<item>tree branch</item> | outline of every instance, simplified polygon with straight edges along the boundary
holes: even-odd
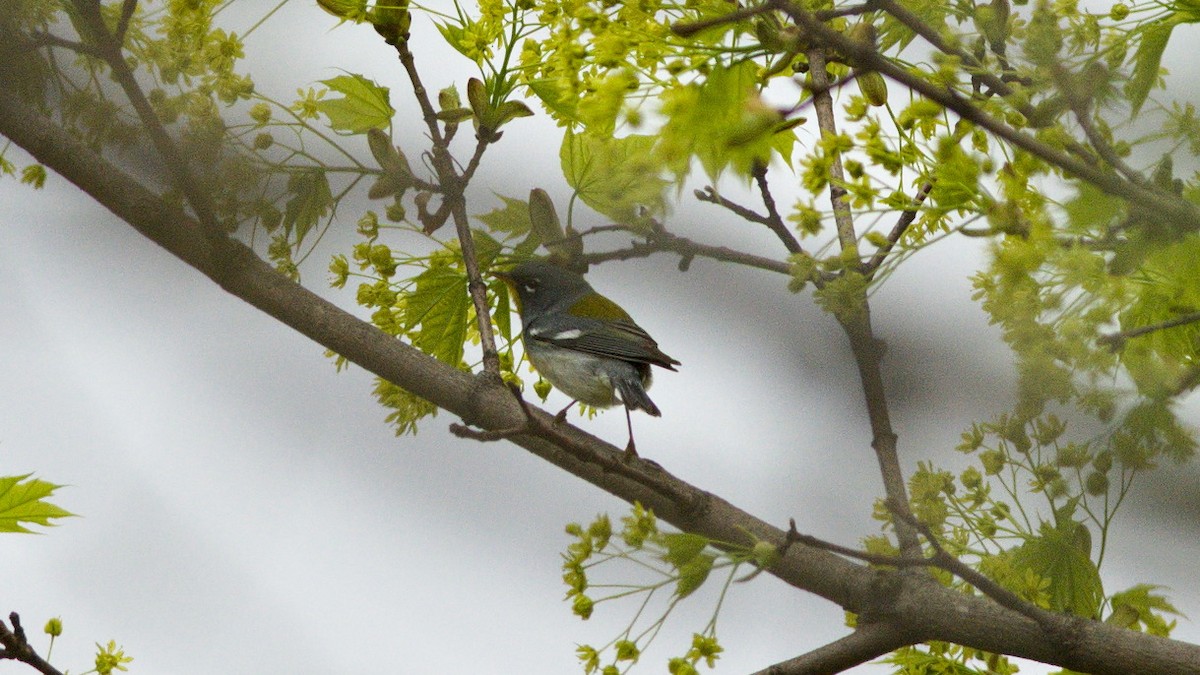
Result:
[[[1127,340],[1155,332],[1200,321],[1200,312],[1192,312],[1175,318],[1158,323],[1142,326],[1098,337],[1097,343],[1108,346],[1113,352],[1122,348]]]
[[[831,85],[826,68],[825,51],[823,45],[808,50],[809,72],[812,84],[813,104],[821,134],[822,139],[831,138],[837,135],[836,122],[830,90]],[[843,186],[846,182],[844,169],[840,154],[832,154],[828,171],[830,199],[841,248],[846,250],[858,246],[852,215],[845,199],[847,192]]]
[[[742,252],[727,247],[702,244],[688,238],[675,235],[663,229],[653,233],[644,241],[633,241],[628,248],[582,255],[581,260],[590,265],[612,260],[625,260],[648,257],[658,253],[670,252],[680,255],[679,268],[686,271],[694,258],[700,257],[747,266],[786,275],[791,274],[791,266],[786,262]]]
[[[847,333],[859,372],[872,433],[872,446],[876,453],[888,501],[907,507],[908,501],[903,474],[896,450],[897,437],[890,423],[886,391],[882,380],[880,342],[873,336],[868,298],[863,292],[860,311],[851,316],[837,316],[839,322]],[[837,132],[829,79],[826,69],[825,46],[816,46],[808,50],[809,72],[813,87],[813,104],[823,139],[835,136]],[[829,191],[839,242],[843,250],[856,249],[858,244],[852,216],[846,197],[844,168],[840,156],[835,154],[829,166]],[[896,522],[896,532],[901,550],[907,555],[919,556],[920,548],[915,532],[906,522]]]
[[[757,675],[818,675],[830,673],[839,673],[914,642],[913,636],[893,624],[875,623],[864,623],[847,636],[802,655],[773,665],[754,674]]]
[[[893,228],[887,237],[887,244],[879,249],[864,266],[865,275],[871,280],[877,271],[900,240],[904,233],[914,220],[919,212],[920,207],[928,196],[933,186],[931,182],[925,182],[913,199],[912,204],[909,208],[902,212]]]
[[[479,135],[473,155],[464,173],[460,175],[456,169],[449,147],[449,139],[440,132],[438,119],[415,64],[415,58],[409,47],[409,35],[405,34],[394,45],[420,107],[433,144],[431,155],[433,166],[438,178],[444,205],[448,205],[454,222],[468,279],[468,289],[475,311],[476,324],[479,331],[483,365],[486,372],[499,381],[500,361],[490,317],[490,308],[486,295],[486,285],[483,281],[465,203],[466,188],[490,142],[490,134]]]
[[[764,222],[785,246],[789,253],[801,253],[802,249],[799,242],[787,227],[779,213],[767,180],[767,164],[762,162],[756,162],[752,169],[752,173],[760,192],[761,197],[768,214]]]
[[[0,660],[13,660],[25,663],[44,675],[62,675],[64,674],[42,658],[28,643],[19,615],[15,612],[10,612],[9,617],[12,627],[12,631],[0,620],[0,644],[5,648],[0,651]]]
[[[766,225],[769,218],[751,209],[732,201],[716,192],[713,186],[707,186],[703,189],[697,189],[692,193],[698,201],[711,203],[723,207],[745,220]]]

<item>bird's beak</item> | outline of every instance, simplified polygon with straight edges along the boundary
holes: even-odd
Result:
[[[495,270],[491,270],[489,275],[504,282],[508,288],[510,297],[516,301],[518,312],[520,312],[522,308],[519,295],[516,291],[516,280],[506,272]]]

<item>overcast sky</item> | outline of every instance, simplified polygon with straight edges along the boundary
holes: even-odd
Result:
[[[136,658],[130,670],[143,673],[575,673],[575,644],[605,645],[636,611],[633,604],[601,605],[588,623],[572,617],[560,578],[564,523],[626,513],[625,504],[509,445],[466,442],[447,435],[450,414],[424,422],[417,437],[395,438],[371,395],[372,378],[355,367],[338,375],[320,347],[238,300],[140,236],[56,176],[42,192],[0,180],[0,383],[0,475],[27,473],[66,485],[53,501],[82,516],[38,536],[4,536],[2,612],[19,611],[34,634],[49,616],[62,616],[66,629],[54,652],[54,663],[78,673],[89,668],[94,642],[116,639]],[[805,297],[788,294],[783,279],[700,261],[683,274],[668,257],[602,266],[588,278],[620,303],[683,365],[678,373],[661,373],[652,394],[665,416],[634,415],[639,450],[676,474],[782,527],[793,516],[801,530],[851,546],[875,531],[870,502],[881,490],[854,368],[841,332]],[[1011,359],[969,294],[968,276],[984,255],[978,244],[958,242],[920,254],[875,296],[874,317],[887,343],[895,422],[906,464],[931,458],[953,469],[966,466],[951,450],[964,427],[1011,404]],[[1199,513],[1195,470],[1168,467],[1120,519],[1104,575],[1109,593],[1139,582],[1163,583],[1184,613],[1200,614],[1200,592],[1195,586]],[[321,12],[292,2],[255,35],[247,50],[259,88],[286,99],[298,85],[348,72],[362,72],[390,85],[402,116],[407,98],[393,58],[369,29],[339,28]],[[765,575],[732,591],[720,616],[723,674],[756,670],[844,635],[841,610]],[[489,190],[520,197],[539,185],[566,203],[554,147],[540,147],[519,134],[518,121],[485,162],[475,214],[490,209]],[[713,589],[706,588],[682,604],[636,672],[664,672],[666,658],[683,653],[712,612]],[[699,237],[769,252],[770,239],[708,209],[692,205],[676,214],[671,226]],[[579,424],[618,445],[624,442],[624,416],[616,411]],[[434,90],[471,74],[426,68],[426,85]],[[329,294],[322,260],[305,269],[307,286]],[[1196,623],[1183,619],[1175,636],[1200,641]],[[414,45],[419,57],[439,39],[423,29]],[[33,672],[5,661],[0,673]],[[452,62],[442,49],[426,64]],[[241,31],[249,22],[231,15],[230,26]],[[853,673],[887,672],[866,665]],[[1177,496],[1165,509],[1163,491]]]

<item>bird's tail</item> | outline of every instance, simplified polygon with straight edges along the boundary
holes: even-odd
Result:
[[[617,390],[622,401],[628,409],[633,410],[640,409],[653,416],[661,416],[661,411],[649,397],[640,381],[632,379],[621,378],[616,382]]]

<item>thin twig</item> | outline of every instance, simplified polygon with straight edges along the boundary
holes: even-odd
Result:
[[[888,504],[889,508],[894,516],[906,521],[918,530],[934,550],[934,555],[927,559],[930,564],[953,574],[959,577],[1002,606],[1030,618],[1049,631],[1057,630],[1057,619],[1061,618],[1023,599],[945,551],[929,527],[918,519],[906,509],[900,510],[893,508],[894,504]]]
[[[765,223],[781,241],[789,253],[801,253],[802,249],[799,242],[785,224],[778,210],[767,180],[767,164],[763,162],[756,162],[752,168],[752,174],[756,182],[768,214]]]
[[[1004,96],[1010,95],[1013,91],[1007,82],[992,73],[990,69],[972,54],[947,42],[937,30],[913,12],[894,0],[872,0],[875,7],[891,15],[900,23],[924,39],[937,50],[958,58],[965,69],[969,70],[974,78],[986,85],[995,93]],[[1026,103],[1022,112],[1028,115],[1033,107]]]
[[[657,253],[672,252],[681,256],[679,267],[685,271],[695,257],[699,257],[733,263],[786,275],[791,275],[791,265],[786,262],[742,252],[727,247],[702,244],[688,238],[662,231],[653,234],[646,241],[632,242],[628,248],[596,253],[584,254],[581,259],[589,265],[612,260],[625,260],[648,257]]]
[[[22,42],[19,46],[35,49],[42,47],[57,47],[69,50],[79,54],[85,54],[103,60],[105,54],[96,47],[86,44],[65,39],[52,34],[36,32],[32,33],[28,42]]]
[[[1024,600],[944,550],[928,526],[906,510],[894,509],[894,503],[889,502],[888,506],[893,515],[916,529],[929,544],[933,551],[933,555],[916,557],[876,554],[839,545],[796,531],[794,518],[789,520],[789,527],[782,552],[793,542],[828,551],[875,565],[899,568],[936,567],[959,577],[1001,606],[1021,614],[1043,625],[1048,621],[1053,621],[1055,615]]]
[[[435,217],[444,217],[447,207],[454,222],[468,279],[468,290],[475,310],[477,327],[479,331],[484,371],[494,377],[499,378],[500,363],[491,321],[491,315],[486,293],[486,285],[482,279],[465,200],[466,187],[479,165],[483,154],[490,143],[487,135],[479,135],[474,153],[463,174],[459,174],[450,153],[448,141],[440,132],[438,118],[415,63],[415,58],[408,45],[409,37],[406,33],[395,44],[400,60],[413,88],[413,93],[420,107],[432,141],[431,161],[440,184],[443,203]]]
[[[914,222],[920,207],[932,189],[932,182],[925,182],[914,198],[910,207],[902,212],[893,228],[887,237],[887,244],[879,249],[865,265],[865,273],[868,279],[873,278],[876,272],[900,240],[907,228]]]
[[[833,108],[833,101],[829,90],[831,85],[826,69],[825,47],[819,46],[808,49],[809,72],[814,90],[813,103],[822,139],[831,138],[837,136],[836,118]],[[843,186],[846,182],[844,169],[840,154],[831,153],[828,171],[830,199],[839,241],[843,251],[857,246],[853,218],[846,200],[847,191]]]
[[[1078,86],[1063,67],[1055,65],[1051,71],[1060,92],[1066,99],[1077,121],[1095,152],[1133,184],[1143,185],[1146,181],[1140,173],[1128,166],[1096,128],[1088,114],[1088,107],[1091,101],[1085,100],[1078,95]]]
[[[692,22],[678,22],[672,25],[671,30],[681,37],[690,37],[701,31],[747,19],[778,8],[768,2],[763,4],[744,8],[728,14]],[[829,20],[835,18],[858,15],[878,9],[874,0],[870,0],[862,4],[827,10],[818,10],[814,13],[821,20]]]
[[[1111,350],[1116,351],[1122,348],[1127,340],[1158,331],[1200,321],[1200,312],[1193,312],[1162,322],[1134,328],[1102,336],[1096,340],[1099,344],[1108,346]]]
[[[725,208],[745,220],[766,225],[768,224],[769,218],[749,208],[736,203],[721,195],[710,185],[704,188],[695,190],[693,194],[698,201],[711,203]]]
[[[55,668],[44,659],[29,645],[23,628],[18,613],[13,612],[8,615],[13,628],[11,630],[0,620],[0,644],[5,648],[0,651],[0,660],[14,660],[28,665],[44,675],[64,675],[61,671]]]
[[[132,17],[137,8],[138,0],[124,0],[116,29],[114,33],[115,40],[118,45],[124,45],[126,35],[130,25]]]
[[[704,30],[744,20],[775,9],[769,2],[759,5],[745,7],[725,15],[717,16],[698,21],[688,22],[678,22],[672,25],[671,30],[681,37],[690,37]]]

